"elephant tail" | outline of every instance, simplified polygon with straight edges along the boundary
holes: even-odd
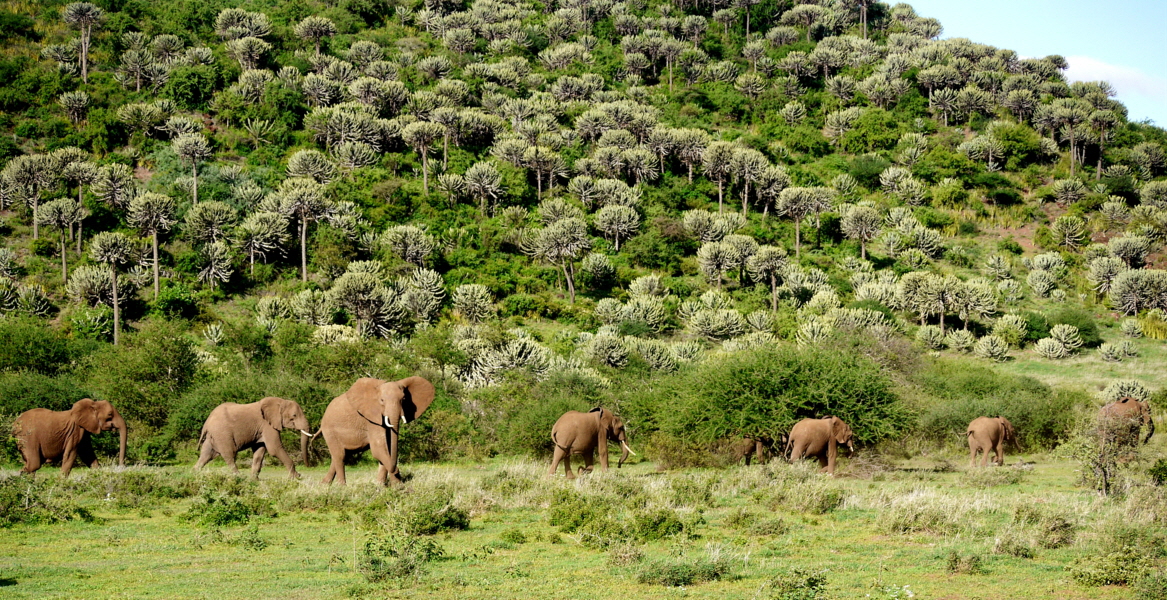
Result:
[[[208,432],[205,424],[200,433],[200,435],[198,440],[197,447],[201,449],[206,438],[207,438]]]

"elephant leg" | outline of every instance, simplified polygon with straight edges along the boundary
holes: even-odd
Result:
[[[265,455],[266,455],[266,446],[260,445],[254,448],[251,470],[251,476],[256,479],[257,479],[262,468]]]
[[[575,473],[573,473],[571,466],[571,455],[570,451],[564,452],[563,462],[565,466],[565,475],[567,479],[575,479]]]
[[[594,464],[595,458],[593,454],[585,453],[582,457],[584,464],[580,469],[580,474],[593,472],[594,468]]]
[[[345,468],[344,464],[345,454],[344,448],[338,444],[329,441],[326,436],[326,441],[330,454],[331,459],[329,470],[323,479],[321,483],[329,484],[333,482],[334,478],[339,485],[346,485]]]
[[[295,468],[294,462],[283,447],[279,437],[279,432],[273,430],[264,434],[263,444],[267,451],[280,460],[283,465],[287,468],[290,478],[294,479],[298,479],[299,475]]]
[[[68,477],[77,457],[77,450],[74,446],[70,448],[67,448],[62,458],[61,467],[61,473],[62,477]]]
[[[565,453],[564,449],[557,445],[554,450],[553,459],[548,475],[551,476],[555,475],[556,470],[564,457]]]
[[[800,441],[795,443],[792,450],[790,457],[790,462],[792,463],[801,459],[804,458],[806,447],[806,445]]]
[[[987,467],[989,462],[992,448],[991,444],[982,445],[980,449],[982,453],[981,460],[981,467]]]
[[[825,453],[816,456],[820,466],[820,472],[827,472],[834,473],[834,467],[833,463]]]
[[[381,464],[377,474],[377,483],[382,486],[387,485],[388,480],[391,476],[397,484],[400,481],[396,474],[391,472],[388,466],[394,463],[393,458],[389,449],[387,437],[394,434],[388,431],[383,435],[379,435],[375,433],[370,436],[370,450],[375,459]]]
[[[91,441],[87,435],[79,442],[77,450],[80,463],[90,468],[97,468],[99,465],[95,452],[93,449]]]
[[[25,464],[21,472],[24,474],[32,475],[41,467],[44,461],[39,451],[39,447],[35,444],[25,444],[25,446],[22,450]]]
[[[1003,447],[1004,445],[1003,441],[997,444],[996,449],[996,463],[1000,466],[1004,466],[1005,463],[1004,458],[1004,451]]]
[[[199,458],[195,466],[195,470],[199,470],[212,460],[215,455],[215,450],[211,439],[207,438],[204,442]]]
[[[238,468],[236,464],[236,456],[239,449],[233,448],[220,448],[216,450],[222,457],[226,463],[232,470],[234,472],[238,473]]]

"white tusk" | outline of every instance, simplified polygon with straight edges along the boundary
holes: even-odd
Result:
[[[401,425],[407,424],[407,422],[408,422],[406,417],[403,413],[403,415],[401,415]]]
[[[621,442],[625,450],[627,450],[631,455],[636,456],[638,455],[633,451],[631,449],[626,443],[627,442]]]
[[[313,435],[309,433],[309,432],[302,429],[299,432],[303,434],[311,437]]]
[[[383,423],[385,427],[389,428],[393,428],[393,425],[389,422],[388,417],[383,415]]]

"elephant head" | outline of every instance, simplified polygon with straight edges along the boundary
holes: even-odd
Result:
[[[1017,445],[1015,428],[1007,418],[998,415],[997,420],[1001,428],[1002,438],[1002,442],[1011,442]]]
[[[309,456],[308,449],[311,436],[309,432],[309,423],[298,403],[278,397],[266,397],[259,402],[261,415],[276,430],[292,429],[300,432],[302,458],[305,465],[309,465]]]
[[[627,434],[624,423],[610,411],[602,408],[595,408],[588,412],[595,415],[599,423],[597,440],[599,456],[607,457],[607,444],[609,440],[620,443],[623,452],[617,464],[619,469],[628,457],[630,453],[634,455],[627,443]]]
[[[853,431],[845,422],[837,417],[832,416],[827,418],[831,420],[831,438],[835,443],[847,446],[848,457],[852,455],[854,451],[853,442]]]
[[[75,403],[70,411],[73,421],[79,426],[91,434],[96,434],[117,429],[119,433],[119,466],[124,466],[127,441],[127,427],[125,421],[109,401],[96,401],[86,398]]]
[[[346,394],[347,399],[362,417],[398,434],[401,426],[420,417],[431,405],[435,397],[435,388],[429,381],[421,377],[414,376],[397,381],[386,381],[368,378],[362,378],[355,383]],[[391,473],[395,473],[398,450],[398,435],[391,435],[390,440],[390,452],[393,464],[386,466]]]

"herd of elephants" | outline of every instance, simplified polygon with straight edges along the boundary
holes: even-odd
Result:
[[[299,477],[293,461],[280,442],[280,430],[299,431],[303,458],[307,463],[309,443],[322,433],[332,459],[323,483],[345,483],[345,457],[368,448],[379,463],[377,483],[401,482],[398,466],[398,433],[401,427],[421,416],[435,399],[435,387],[423,377],[410,377],[395,382],[363,377],[328,405],[316,434],[309,433],[310,425],[298,402],[270,396],[252,404],[223,403],[211,411],[199,435],[200,455],[195,468],[199,469],[219,455],[234,469],[237,451],[253,449],[252,475],[257,478],[267,452],[283,462],[292,478]],[[60,463],[62,476],[67,476],[77,459],[91,468],[99,465],[88,435],[117,430],[120,436],[119,465],[125,465],[127,424],[110,402],[81,399],[68,412],[35,408],[18,416],[12,429],[25,463],[22,473],[32,474],[47,462]],[[550,434],[555,447],[549,475],[554,473],[562,461],[567,479],[576,477],[570,465],[573,454],[583,458],[579,473],[591,472],[596,453],[603,471],[608,469],[608,441],[618,443],[623,451],[618,468],[632,452],[623,421],[608,409],[596,408],[586,413],[571,411],[559,417]],[[834,474],[838,447],[845,446],[849,455],[854,452],[852,428],[836,416],[800,420],[780,441],[786,445],[780,454],[791,461],[816,457],[823,471]],[[1099,417],[1115,440],[1137,445],[1143,425],[1149,427],[1144,443],[1155,433],[1149,403],[1126,396],[1101,408]],[[972,466],[981,452],[981,465],[986,467],[992,452],[994,464],[1004,465],[1004,446],[1016,438],[1014,427],[1006,417],[978,417],[966,428]],[[752,454],[763,461],[766,448],[774,446],[774,440],[744,438],[734,446],[737,457],[748,465]]]

